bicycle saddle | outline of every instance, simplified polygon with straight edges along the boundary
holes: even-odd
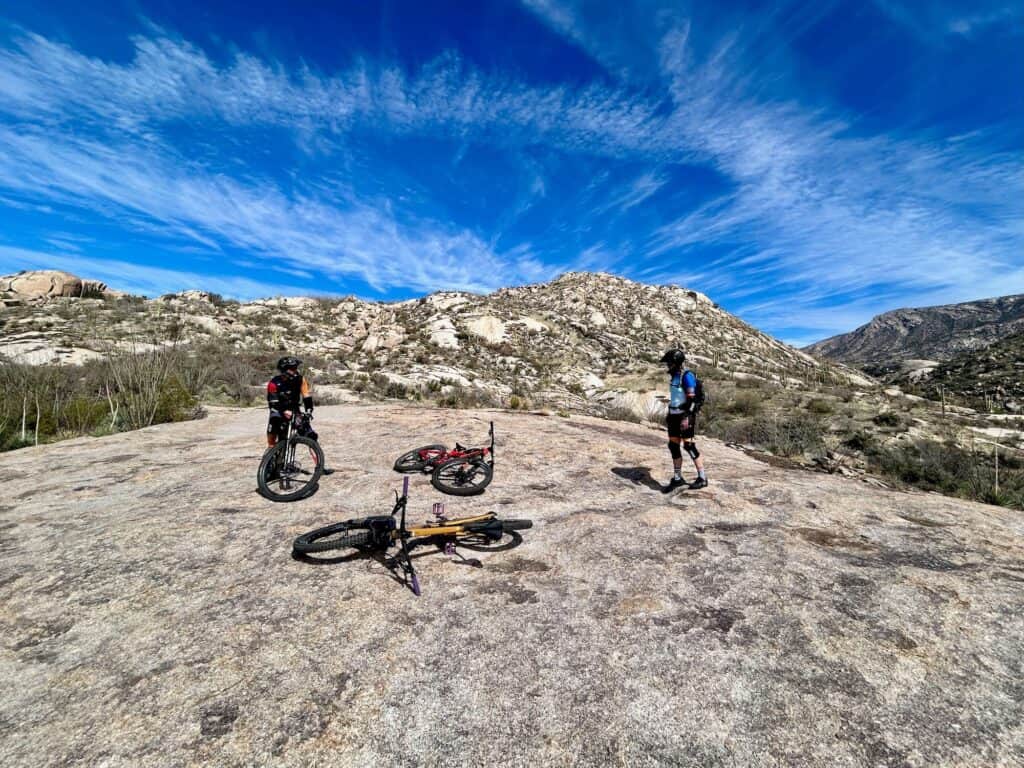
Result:
[[[465,451],[468,449],[459,443],[456,443],[455,448],[456,451]]]

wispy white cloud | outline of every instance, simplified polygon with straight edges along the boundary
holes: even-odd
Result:
[[[992,275],[1007,275],[1006,290],[1022,289],[1024,161],[986,149],[983,135],[954,140],[863,133],[850,115],[763,97],[740,33],[696,50],[690,22],[677,15],[651,14],[643,63],[656,71],[644,89],[630,87],[629,58],[607,29],[591,26],[577,8],[548,0],[527,0],[530,10],[618,77],[614,87],[604,82],[582,87],[533,86],[495,74],[482,74],[450,54],[415,71],[365,62],[333,75],[281,66],[240,52],[221,65],[196,46],[164,35],[136,38],[133,59],[111,64],[32,34],[20,35],[0,56],[0,149],[0,189],[27,205],[71,204],[214,251],[241,250],[268,270],[278,266],[423,290],[445,287],[478,290],[545,277],[577,264],[622,265],[604,243],[580,246],[581,255],[540,253],[528,242],[500,251],[497,235],[432,220],[386,199],[362,199],[311,178],[288,190],[247,171],[228,176],[174,151],[162,128],[182,120],[210,126],[273,126],[290,130],[299,145],[312,152],[340,152],[350,131],[369,126],[383,134],[441,136],[517,152],[527,146],[639,163],[646,168],[628,185],[596,197],[581,230],[613,209],[626,216],[667,187],[672,164],[695,163],[712,168],[728,191],[694,209],[688,207],[634,246],[634,274],[670,281],[699,280],[693,287],[729,300],[751,320],[797,326],[796,318],[840,297],[868,313],[884,298],[971,293]],[[501,228],[549,195],[542,167],[527,191],[498,222]],[[775,306],[757,296],[769,282],[778,288]],[[632,24],[631,46],[644,31]]]
[[[1002,0],[972,0],[968,3],[946,0],[924,4],[911,4],[902,0],[872,0],[873,4],[889,19],[912,34],[919,41],[929,45],[942,45],[948,37],[968,38],[994,27],[1004,33],[1020,35],[1024,30],[1024,10]]]
[[[113,145],[65,136],[59,142],[43,132],[0,128],[0,178],[8,189],[86,208],[168,236],[195,241],[215,252],[223,246],[246,250],[270,260],[267,269],[275,265],[316,272],[337,278],[357,277],[378,288],[399,285],[427,291],[445,287],[481,291],[520,279],[515,261],[502,258],[473,233],[422,220],[401,225],[386,207],[357,203],[343,210],[310,197],[288,197],[267,179],[238,180],[205,172],[183,160],[125,140]]]

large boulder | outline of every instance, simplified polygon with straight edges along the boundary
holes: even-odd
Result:
[[[106,292],[107,288],[105,284],[95,281],[85,281],[74,275],[63,271],[53,270],[37,270],[33,271],[23,271],[16,274],[0,277],[0,298],[6,304],[20,304],[44,302],[56,298],[80,298]]]

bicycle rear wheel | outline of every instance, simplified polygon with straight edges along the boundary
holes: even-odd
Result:
[[[323,452],[317,441],[304,437],[293,437],[289,440],[280,442],[265,453],[261,461],[257,475],[257,480],[260,493],[269,500],[283,502],[292,501],[304,498],[314,492],[323,472],[324,460]]]
[[[394,470],[402,473],[422,471],[446,452],[446,447],[441,444],[430,444],[413,450],[401,455],[394,463]]]
[[[348,522],[342,522],[316,529],[297,537],[293,543],[293,551],[300,554],[305,554],[353,548],[365,548],[372,542],[370,527],[354,525]]]
[[[435,467],[431,482],[436,489],[447,494],[461,496],[477,495],[483,492],[492,479],[493,469],[489,463],[480,458],[476,458],[468,460],[464,458],[454,458]]]

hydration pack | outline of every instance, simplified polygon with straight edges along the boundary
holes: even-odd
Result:
[[[694,402],[697,409],[699,410],[704,404],[706,400],[706,395],[702,379],[698,377],[693,371],[688,371],[693,374],[696,381]],[[684,377],[686,372],[684,370]]]

